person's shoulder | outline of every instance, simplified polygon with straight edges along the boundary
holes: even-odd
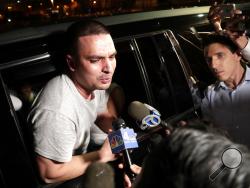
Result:
[[[58,101],[63,98],[63,96],[67,95],[68,92],[65,90],[66,80],[65,75],[57,75],[49,80],[41,90],[39,93],[39,100],[41,100],[45,102]]]
[[[65,85],[71,85],[68,83],[71,83],[71,79],[66,75],[62,74],[60,75],[58,75],[52,78],[47,82],[43,88],[43,90],[47,93],[59,92],[59,91],[64,89],[65,87]]]
[[[220,92],[220,90],[221,86],[219,81],[216,81],[215,83],[208,86],[207,87],[204,91],[203,94],[204,98],[203,96],[202,103],[204,103],[204,101],[209,101],[213,100],[213,98],[217,95],[215,94]]]
[[[61,82],[66,79],[68,78],[66,78],[67,76],[63,74],[61,75],[57,75],[49,80],[46,85],[49,85],[54,84],[60,82]]]
[[[215,90],[219,87],[219,83],[217,80],[215,83],[208,86],[207,87],[204,91],[205,94],[211,93],[217,91]]]

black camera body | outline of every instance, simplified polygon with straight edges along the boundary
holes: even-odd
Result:
[[[220,17],[223,22],[224,19],[228,19],[232,17],[233,17],[235,9],[235,4],[220,4],[219,6],[218,4]]]
[[[241,14],[238,15],[234,13],[236,9],[235,4],[221,4],[217,6],[219,7],[218,8],[220,17],[223,27],[223,28],[228,29],[232,31],[237,32],[240,34],[245,32],[247,29],[246,25],[246,21],[247,19],[245,15],[243,20],[242,18],[244,16]]]

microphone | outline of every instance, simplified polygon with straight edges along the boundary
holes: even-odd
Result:
[[[109,142],[111,147],[112,153],[118,153],[122,152],[123,154],[123,162],[125,171],[132,183],[135,179],[136,175],[131,171],[130,167],[132,164],[130,155],[128,149],[137,148],[138,148],[138,142],[137,144],[136,134],[133,129],[127,128],[125,122],[123,119],[119,118],[120,119],[114,120],[112,124],[114,131],[115,132],[111,132],[108,136]]]
[[[178,122],[182,120],[192,114],[196,113],[196,111],[198,107],[193,107],[183,112],[176,115],[170,117],[165,120],[165,121],[160,119],[160,114],[156,109],[149,105],[144,103],[144,104],[138,101],[135,101],[131,102],[128,108],[128,114],[137,121],[141,125],[139,125],[142,130],[149,129],[149,131],[151,127],[157,127],[153,129],[152,128],[152,132],[155,132],[163,128],[165,128],[172,132],[174,128],[173,125]],[[144,121],[150,119],[150,118],[148,117],[151,117],[151,121]],[[155,117],[158,116],[157,118]]]
[[[82,187],[91,188],[115,188],[115,177],[113,168],[108,164],[106,163],[94,162],[87,168],[84,176],[82,177],[84,178],[83,181],[84,186]]]
[[[161,115],[158,110],[157,110],[151,106],[145,103],[144,104],[138,101],[133,101],[128,107],[128,114],[137,121],[138,124],[139,122],[139,127],[143,130],[149,129],[157,126],[165,122],[160,122],[162,121],[160,117]]]

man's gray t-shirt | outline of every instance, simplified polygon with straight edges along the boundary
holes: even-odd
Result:
[[[71,160],[72,156],[86,152],[90,139],[90,131],[91,127],[95,126],[95,121],[98,113],[105,111],[107,107],[108,93],[104,90],[98,90],[94,91],[95,98],[91,100],[87,100],[83,97],[80,94],[70,78],[66,75],[61,75],[50,80],[38,95],[32,106],[32,110],[29,115],[28,120],[33,125],[35,152],[44,157],[61,162],[67,162]]]

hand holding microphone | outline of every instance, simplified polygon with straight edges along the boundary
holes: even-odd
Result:
[[[136,138],[136,134],[135,134],[133,129],[127,128],[125,123],[123,119],[119,118],[113,122],[113,126],[114,132],[111,132],[108,136],[108,137],[112,152],[116,154],[122,152],[123,156],[123,163],[125,171],[125,172],[128,176],[132,182],[133,182],[136,176],[131,170],[130,167],[132,164],[132,163],[128,149],[137,148],[138,146],[138,144]]]

